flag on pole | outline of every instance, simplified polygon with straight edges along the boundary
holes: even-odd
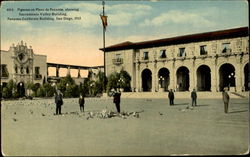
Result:
[[[108,26],[107,21],[107,16],[101,15],[100,15],[104,29],[106,30],[107,24]]]

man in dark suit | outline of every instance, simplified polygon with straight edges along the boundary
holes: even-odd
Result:
[[[195,89],[194,88],[192,92],[191,92],[192,106],[197,106],[197,94]]]
[[[227,88],[224,88],[224,89],[222,93],[224,105],[224,112],[227,113],[228,113],[228,106],[230,97],[229,96],[227,92]]]
[[[118,113],[120,113],[120,101],[121,93],[118,89],[118,91],[116,90],[113,96],[113,103],[115,103],[116,107]]]
[[[168,94],[168,95],[170,106],[173,105],[174,105],[174,93],[171,88]]]
[[[84,96],[86,94],[81,93],[79,99],[79,104],[81,113],[82,112],[84,112],[84,105],[85,101]]]
[[[56,108],[56,115],[61,114],[61,107],[63,104],[63,95],[60,90],[57,90],[55,94],[55,98]]]

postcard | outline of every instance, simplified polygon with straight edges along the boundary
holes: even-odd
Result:
[[[249,91],[250,87],[249,56],[249,49],[248,2],[244,0],[221,1],[195,0],[186,1],[162,0],[139,0],[127,1],[105,0],[84,0],[80,1],[1,1],[1,140],[1,151],[3,156],[144,156],[162,155],[166,156],[179,155],[243,155],[249,153]]]

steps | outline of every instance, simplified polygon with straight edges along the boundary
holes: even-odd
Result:
[[[168,98],[168,92],[122,92],[121,98]],[[209,99],[222,99],[222,92],[197,92],[197,96],[198,98]],[[249,92],[228,92],[231,99],[232,98],[241,98],[248,99],[249,97]],[[175,92],[175,98],[191,98],[191,92],[187,92],[189,91],[185,92]],[[107,97],[107,95],[106,94],[102,94],[105,95],[102,97]]]

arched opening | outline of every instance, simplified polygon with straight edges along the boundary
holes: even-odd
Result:
[[[148,69],[144,69],[146,70],[143,70],[141,75],[142,79],[142,91],[151,91],[152,87],[152,72]]]
[[[230,89],[230,87],[235,87],[235,69],[233,65],[227,63],[225,64],[224,64],[220,67],[219,72],[220,79],[220,83],[219,88],[220,86],[220,91],[223,91],[224,88],[227,87]]]
[[[25,95],[25,87],[23,82],[19,82],[17,85],[17,90],[19,97],[24,97]]]
[[[159,87],[160,88],[164,89],[164,91],[167,91],[168,89],[169,84],[170,80],[169,75],[169,70],[166,68],[161,68],[158,73]]]
[[[249,91],[250,87],[250,79],[249,81],[250,76],[249,67],[249,63],[247,63],[244,68],[244,83],[245,91]]]
[[[187,67],[181,66],[183,67],[178,68],[176,75],[177,75],[177,91],[188,91],[189,89],[189,71]]]
[[[197,70],[197,90],[200,91],[210,91],[211,89],[211,72],[210,68],[206,65],[201,65]]]

